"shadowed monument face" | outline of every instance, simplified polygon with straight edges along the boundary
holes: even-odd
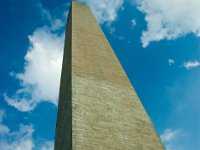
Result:
[[[56,129],[55,150],[139,150],[165,150],[156,132],[136,93],[126,75],[115,55],[109,43],[90,10],[86,5],[73,2],[72,3],[68,18],[66,35],[60,89],[58,112]]]

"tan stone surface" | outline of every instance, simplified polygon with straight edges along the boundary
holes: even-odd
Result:
[[[55,148],[57,150],[66,150],[70,149],[77,150],[163,150],[164,148],[151,123],[138,97],[116,57],[110,45],[87,5],[80,4],[73,2],[72,9],[68,18],[68,26],[63,66],[59,102]]]

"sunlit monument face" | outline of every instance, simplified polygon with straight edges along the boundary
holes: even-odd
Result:
[[[60,90],[55,144],[55,150],[129,150],[163,150],[164,148],[152,125],[150,120],[143,107],[137,95],[107,40],[104,34],[95,19],[90,10],[86,5],[73,2],[69,13],[68,20],[65,44]]]

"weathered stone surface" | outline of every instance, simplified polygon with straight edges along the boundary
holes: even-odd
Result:
[[[139,150],[165,150],[160,140],[153,127],[151,122],[142,105],[137,95],[115,55],[104,34],[96,21],[89,8],[85,5],[73,2],[69,13],[65,46],[59,100],[57,124],[56,131],[55,150]]]

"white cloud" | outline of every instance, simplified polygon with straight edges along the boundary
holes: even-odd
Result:
[[[25,61],[24,72],[16,74],[16,78],[21,81],[21,87],[11,98],[5,95],[5,99],[9,105],[13,106],[21,111],[29,111],[35,108],[38,103],[42,101],[48,101],[56,105],[57,105],[58,94],[59,88],[61,69],[62,63],[63,50],[64,38],[64,34],[60,35],[51,32],[50,28],[44,27],[36,30],[33,34],[29,36],[30,46],[27,53],[25,57]]]
[[[0,109],[0,150],[32,150],[35,148],[41,150],[53,150],[54,142],[52,141],[43,141],[41,145],[43,146],[35,145],[35,142],[32,136],[35,130],[34,129],[32,125],[26,125],[20,124],[19,129],[15,131],[10,131],[10,130],[6,125],[2,123],[4,118],[5,118],[5,111]],[[2,129],[3,126],[3,131]]]
[[[43,20],[49,23],[51,27],[51,30],[54,31],[58,30],[65,26],[66,21],[65,21],[67,17],[68,13],[68,10],[65,9],[68,7],[69,3],[65,3],[63,6],[65,7],[60,6],[62,7],[59,7],[59,10],[63,13],[59,15],[59,19],[57,16],[58,15],[54,15],[57,13],[55,13],[56,11],[51,14],[48,10],[44,8],[42,4],[39,2],[37,2],[37,7],[38,11],[42,18],[42,20]]]
[[[164,142],[170,142],[174,140],[176,137],[177,139],[177,135],[178,135],[180,131],[179,130],[165,129],[163,134],[161,136],[161,140]]]
[[[126,39],[124,36],[118,35],[115,28],[114,27],[110,27],[110,34],[115,38],[121,41]]]
[[[7,136],[7,137],[0,141],[0,149],[5,150],[20,150],[24,149],[28,150],[32,150],[32,149],[34,146],[32,139],[32,134],[34,131],[33,127],[28,125],[22,125],[21,123],[19,131],[14,132],[10,132]]]
[[[173,65],[175,62],[174,60],[169,58],[168,61],[169,66]]]
[[[19,130],[7,133],[7,134],[0,133],[0,149],[3,150],[31,150],[35,149],[42,150],[53,150],[54,144],[52,141],[44,141],[41,145],[43,146],[36,145],[34,139],[33,140],[33,135],[34,129],[32,125],[25,125],[21,124],[19,128]]]
[[[5,125],[0,122],[0,134],[5,134],[9,133],[10,129]]]
[[[5,117],[5,113],[3,109],[2,111],[0,108],[0,136],[1,134],[5,134],[9,133],[9,129],[6,125],[2,124],[3,118]]]
[[[132,27],[135,27],[136,25],[137,24],[135,19],[132,19],[131,22]]]
[[[186,35],[187,34],[192,33],[198,36],[200,36],[200,19],[196,19],[199,17],[200,11],[200,1],[198,0],[189,0],[191,1],[185,0],[155,0],[151,1],[147,0],[134,0],[136,6],[139,10],[145,14],[145,20],[147,23],[147,27],[146,31],[143,31],[141,39],[143,46],[144,47],[148,46],[150,42],[155,41],[159,41],[165,39],[170,40],[178,38]]]
[[[54,13],[53,15],[40,4],[42,3],[37,3],[37,8],[44,20],[48,21],[49,26],[45,26],[37,29],[33,32],[33,34],[28,36],[29,42],[30,44],[24,59],[25,59],[24,70],[22,73],[16,73],[13,71],[9,74],[13,77],[20,81],[20,87],[11,97],[4,93],[4,97],[7,103],[12,106],[21,111],[30,111],[34,109],[40,101],[47,101],[57,105],[59,87],[61,71],[64,43],[64,30],[61,34],[61,30],[65,25],[66,15],[69,13],[65,9],[68,3],[66,5],[64,8],[60,8],[62,13],[59,15],[59,19]]]
[[[110,27],[110,33],[111,35],[115,33],[116,31],[117,30],[113,27]]]
[[[65,22],[63,20],[59,19],[54,19],[56,20],[52,20],[52,25],[51,30],[55,31],[65,26]]]
[[[7,126],[0,124],[0,134],[5,134],[9,133],[9,128]]]
[[[167,129],[165,129],[163,133],[160,135],[161,139],[165,146],[166,150],[184,150],[184,148],[183,148],[181,143],[183,143],[179,141],[184,140],[182,139],[186,137],[186,135],[183,131],[179,129],[173,130],[169,128]]]
[[[77,1],[87,3],[90,7],[95,16],[99,23],[110,22],[114,22],[117,17],[117,13],[120,8],[123,9],[122,4],[123,6],[123,0],[75,0]]]
[[[195,68],[200,66],[200,62],[198,61],[187,61],[189,62],[184,62],[184,65],[183,65],[187,70]]]
[[[20,127],[19,131],[11,132],[10,133],[10,129],[7,126],[2,123],[4,118],[5,118],[5,112],[2,110],[0,110],[0,149],[3,150],[20,150],[24,149],[29,150],[33,150],[31,149],[35,146],[34,145],[32,141],[32,134],[34,131],[33,127],[31,125],[29,126],[24,125],[20,125]]]
[[[48,141],[44,143],[40,150],[53,150],[54,148],[54,142],[50,141],[52,142]]]

